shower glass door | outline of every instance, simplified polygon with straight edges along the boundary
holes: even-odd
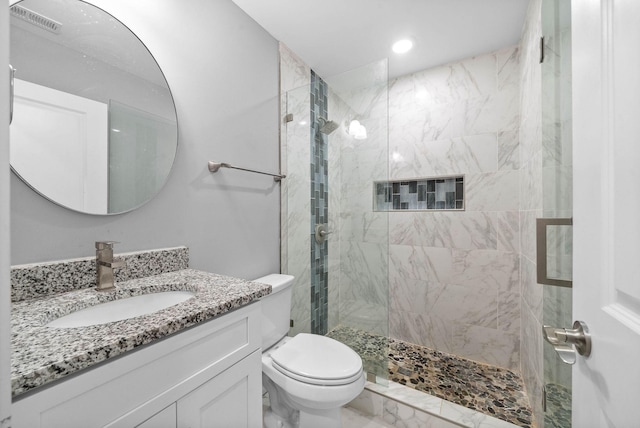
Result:
[[[308,84],[283,94],[282,160],[287,176],[282,188],[282,271],[296,276],[292,306],[292,334],[307,332],[327,335],[345,343],[361,355],[369,379],[384,383],[388,375],[388,315],[389,299],[388,270],[388,213],[373,211],[374,181],[388,180],[387,95],[387,62],[382,61],[326,80],[312,72]],[[358,121],[358,134],[351,125],[352,121]]]
[[[543,216],[549,218],[572,218],[572,144],[571,59],[571,0],[542,0],[542,29],[544,45],[544,56],[542,64],[542,128],[543,150]],[[561,280],[568,286],[543,285],[543,324],[557,327],[572,327],[572,319],[572,230],[572,226],[555,226],[547,229],[547,269],[548,277]],[[544,342],[544,361],[545,427],[567,428],[571,426],[571,366],[562,362],[551,345]]]
[[[330,136],[330,150],[336,150],[336,157],[339,161],[339,169],[333,189],[340,189],[331,200],[338,204],[333,228],[339,232],[334,256],[339,257],[338,270],[334,272],[333,281],[338,283],[338,315],[329,335],[350,345],[362,358],[370,380],[385,384],[388,377],[389,299],[389,213],[374,211],[374,182],[389,180],[388,143],[388,69],[386,59],[361,68],[328,78],[330,115],[342,125],[341,129]]]

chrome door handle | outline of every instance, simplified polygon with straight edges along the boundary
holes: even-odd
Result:
[[[573,329],[557,328],[545,325],[542,327],[544,339],[552,345],[560,357],[563,362],[572,365],[576,363],[576,353],[587,358],[591,352],[591,337],[586,324],[581,321],[575,321],[573,325]]]

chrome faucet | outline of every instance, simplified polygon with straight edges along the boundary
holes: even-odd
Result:
[[[125,265],[124,261],[113,261],[113,244],[118,243],[113,241],[95,241],[96,253],[96,269],[97,273],[96,280],[96,291],[103,291],[110,290],[115,288],[114,284],[113,269],[124,267]]]

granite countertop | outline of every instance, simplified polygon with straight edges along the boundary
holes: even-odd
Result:
[[[14,302],[12,310],[12,356],[11,373],[12,393],[14,397],[18,395],[149,343],[252,302],[270,293],[271,286],[235,278],[189,269],[175,271],[141,278],[118,282],[114,291],[98,292],[90,288]],[[161,291],[191,291],[196,294],[194,298],[148,315],[94,326],[71,328],[52,328],[45,325],[51,321],[74,311],[110,300]]]

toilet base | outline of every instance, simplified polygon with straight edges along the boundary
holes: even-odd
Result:
[[[263,428],[342,428],[341,413],[341,408],[326,410],[316,413],[310,413],[302,411],[296,411],[296,415],[289,415],[289,418],[283,418],[274,413],[272,409],[270,408],[264,410],[263,421]]]
[[[269,408],[264,410],[263,415],[263,428],[297,428],[300,426],[299,421],[299,414],[297,411],[295,415],[290,415],[290,419],[283,418],[275,413],[271,408]]]
[[[300,419],[299,428],[342,428],[341,412],[341,408],[332,409],[324,410],[318,413],[300,412]]]

